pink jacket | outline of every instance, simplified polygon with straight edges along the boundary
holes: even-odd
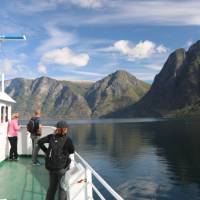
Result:
[[[12,137],[17,136],[18,132],[19,128],[20,130],[20,125],[18,125],[18,120],[16,119],[12,119],[8,124],[8,137]]]

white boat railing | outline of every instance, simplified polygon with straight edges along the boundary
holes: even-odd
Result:
[[[88,169],[92,174],[104,187],[116,200],[123,200],[123,198],[114,190],[113,189],[97,172],[80,156],[76,151],[75,153],[75,161],[77,156],[78,160],[80,160],[85,167],[87,172]],[[99,197],[102,200],[106,200],[101,193],[96,187],[93,183],[93,182],[87,184],[91,184],[93,189]]]
[[[88,194],[90,194],[94,191],[101,200],[106,200],[106,199],[94,184],[94,181],[92,181],[92,177],[95,177],[96,179],[108,192],[112,196],[117,200],[123,200],[123,199],[101,176],[84,160],[76,151],[75,154],[71,156],[70,156],[75,162],[76,163],[81,163],[85,171],[86,177],[85,183],[86,185],[86,190]],[[18,136],[18,151],[19,155],[31,155],[32,150],[32,146],[29,134],[27,136],[26,130],[26,126],[23,126],[22,125],[20,133],[21,132]],[[53,132],[55,129],[55,127],[49,126],[44,126],[42,130],[42,136],[44,136],[50,133],[54,133]],[[7,156],[8,154],[8,142],[4,148],[5,149],[7,149],[6,154]],[[91,194],[87,198],[87,200],[89,199],[93,199]],[[40,154],[44,154],[40,151]],[[6,138],[6,134],[4,137]]]

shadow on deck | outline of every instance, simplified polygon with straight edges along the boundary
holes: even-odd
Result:
[[[45,198],[46,192],[48,185],[48,173],[43,164],[39,166],[33,166],[30,157],[21,157],[20,156],[19,161],[5,161],[0,164],[0,199],[15,200],[44,200]],[[44,159],[42,157],[38,159],[43,163],[44,163]]]

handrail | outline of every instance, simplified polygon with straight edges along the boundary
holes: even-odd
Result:
[[[113,196],[114,197],[118,200],[123,200],[123,199],[117,192],[113,190],[111,186],[95,171],[77,152],[75,152],[75,154],[81,161],[92,173],[103,186],[110,192]]]

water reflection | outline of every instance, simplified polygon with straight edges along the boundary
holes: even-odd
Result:
[[[153,143],[157,148],[157,154],[159,157],[167,159],[169,168],[183,184],[185,184],[188,182],[195,182],[200,183],[200,156],[199,158],[200,150],[200,127],[198,123],[178,122],[170,122],[160,125],[156,123],[156,129],[155,134],[153,138]],[[162,132],[158,131],[162,128]],[[175,177],[170,177],[173,179]]]
[[[197,121],[159,121],[161,122],[143,123],[113,123],[105,124],[101,123],[83,124],[75,124],[71,125],[72,131],[72,135],[77,150],[125,199],[196,199],[200,199],[199,189],[200,183],[200,131],[200,126]]]
[[[123,165],[128,161],[132,160],[139,152],[139,148],[144,148],[149,145],[144,143],[143,137],[140,133],[140,129],[134,128],[134,131],[131,124],[93,124],[89,125],[76,125],[71,128],[73,133],[72,137],[76,144],[76,146],[79,152],[83,152],[86,150],[93,150],[99,152],[104,155],[109,155],[110,158],[115,159],[119,161],[123,161]]]

